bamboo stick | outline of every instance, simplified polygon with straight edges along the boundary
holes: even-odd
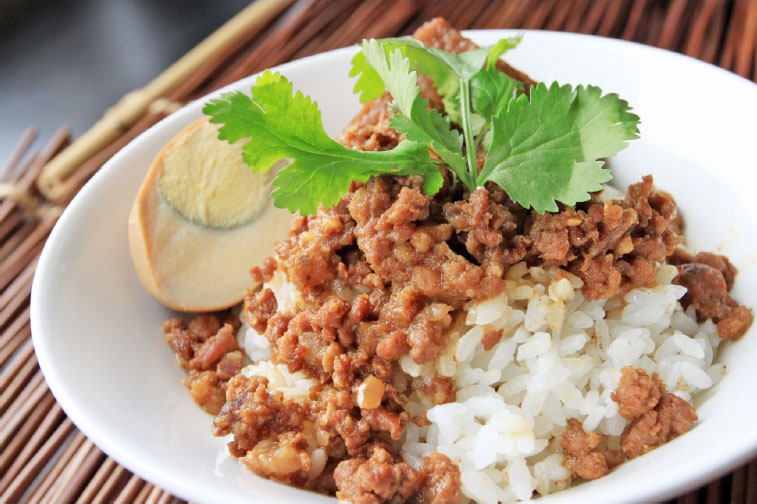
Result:
[[[0,180],[7,181],[14,178],[14,172],[23,157],[37,136],[38,131],[34,128],[28,126],[17,143],[14,147],[8,160],[3,168],[2,174],[0,174]]]
[[[134,501],[135,504],[143,504],[147,501],[148,495],[154,490],[154,486],[146,481],[135,498]]]
[[[688,26],[683,21],[686,10],[689,4],[686,0],[673,0],[669,6],[663,23],[662,32],[658,41],[658,45],[664,49],[673,50],[680,46],[679,41],[682,26]]]
[[[11,302],[1,309],[0,310],[0,327],[6,324],[19,309],[23,304],[28,303],[30,294],[31,292],[32,278],[26,278],[24,282],[19,282],[20,291],[17,296],[13,297]]]
[[[757,461],[753,460],[747,467],[747,485],[745,497],[745,502],[757,502]]]
[[[746,78],[750,78],[750,71],[754,63],[755,69],[755,73],[754,77],[757,81],[757,48],[757,3],[753,2],[741,2],[737,7],[741,7],[743,14],[740,20],[743,26],[743,30],[740,44],[736,54],[735,68],[735,72]]]
[[[495,2],[486,2],[482,9],[479,12],[479,14],[474,22],[476,27],[481,29],[496,28],[496,27],[492,25],[492,19],[494,15],[502,6]],[[423,11],[418,11],[410,23],[414,23],[417,19],[418,15]],[[409,30],[401,32],[409,34],[413,32]],[[397,33],[396,29],[394,33]]]
[[[18,369],[14,369],[15,375],[8,373],[7,378],[4,372],[2,382],[2,388],[3,392],[0,401],[0,410],[5,412],[9,405],[19,394],[23,386],[34,372],[39,370],[37,359],[33,355],[25,360],[17,359],[19,362],[23,362],[23,366]]]
[[[39,408],[30,416],[18,432],[16,436],[7,443],[3,443],[3,449],[0,455],[0,472],[3,476],[3,482],[5,482],[5,478],[21,449],[29,442],[36,429],[41,423],[46,415],[54,404],[54,400],[51,395],[45,397],[41,403]],[[0,488],[5,488],[4,484]]]
[[[26,289],[32,279],[38,262],[35,257],[23,270],[0,295],[0,309],[4,308],[10,304],[12,300],[18,297],[27,297]],[[0,325],[4,324],[0,321]]]
[[[731,498],[730,503],[735,504],[746,503],[746,492],[748,471],[746,465],[736,470],[732,473],[731,488]]]
[[[289,6],[290,2],[278,0],[258,0],[242,11],[172,65],[145,87],[126,95],[91,128],[45,166],[38,180],[38,188],[48,199],[53,200],[60,196],[59,185],[73,171],[96,152],[122,134],[124,130],[137,121],[145,112],[153,101],[162,96],[195,71],[201,63],[217,53],[232,39],[246,32],[258,31],[281,12]]]
[[[44,443],[48,436],[55,428],[59,420],[63,415],[62,409],[55,401],[52,395],[48,395],[42,401],[39,408],[32,413],[14,438],[3,446],[7,447],[3,450],[3,466],[2,487],[4,490],[32,458],[37,451]]]
[[[330,22],[328,27],[316,35],[314,39],[308,43],[296,53],[297,57],[302,57],[325,51],[333,47],[342,47],[357,44],[365,38],[374,37],[373,27],[368,28],[372,23],[366,20],[375,19],[380,16],[381,4],[373,0],[360,3],[355,9],[342,9]],[[396,10],[397,4],[393,3],[392,7]],[[400,10],[403,5],[399,4]]]
[[[8,258],[14,250],[17,250],[21,243],[23,243],[34,231],[37,227],[37,223],[26,218],[24,224],[18,229],[12,235],[0,248],[0,264],[5,265]]]
[[[274,26],[263,35],[259,35],[258,31],[250,31],[247,37],[238,37],[225,46],[223,50],[219,50],[219,57],[209,58],[202,62],[192,74],[178,84],[170,91],[166,95],[169,100],[185,102],[193,93],[197,89],[215,73],[226,68],[232,68],[236,66],[232,61],[237,57],[237,53],[243,52],[250,46],[250,42],[260,36],[261,42],[267,40],[270,35],[278,32],[278,24],[282,19],[290,16],[292,12],[299,10],[302,2],[298,2],[282,13],[277,19],[273,20]],[[256,41],[254,47],[258,46],[260,42]],[[210,89],[216,89],[212,85]]]
[[[74,431],[71,439],[67,445],[60,451],[56,454],[57,458],[48,471],[44,472],[41,478],[34,482],[27,492],[31,492],[28,498],[29,502],[51,502],[51,495],[54,490],[56,484],[59,480],[59,477],[70,464],[81,446],[86,441],[86,437],[80,432]],[[43,467],[37,474],[41,474],[44,469]]]
[[[28,359],[33,359],[36,363],[32,341],[29,339],[24,342],[21,346],[12,362],[8,364],[7,368],[3,371],[1,380],[0,391],[5,394],[7,388],[16,375],[26,363]],[[2,411],[5,411],[3,407]]]
[[[137,494],[144,484],[145,482],[138,475],[133,475],[115,499],[114,504],[126,504],[134,502]]]
[[[62,502],[69,503],[74,502],[76,497],[87,487],[89,481],[96,473],[98,467],[107,456],[95,446],[93,445],[82,462],[70,476],[70,480],[60,492],[54,498],[51,502]]]
[[[21,424],[49,390],[43,378],[41,372],[38,372],[22,390],[22,394],[26,395],[23,401],[18,401],[12,404],[5,414],[4,424],[0,429],[0,439],[9,440],[11,435],[19,428]],[[28,391],[28,395],[24,394]]]
[[[78,496],[75,501],[76,504],[84,504],[92,502],[95,502],[95,497],[100,489],[104,486],[110,476],[116,468],[117,465],[114,460],[102,454],[105,457],[92,477]],[[106,499],[101,499],[96,502],[102,502]]]
[[[591,34],[595,32],[599,25],[607,5],[607,2],[599,2],[592,5],[579,27],[579,33]]]
[[[307,20],[294,35],[290,40],[286,41],[279,54],[269,54],[257,67],[261,69],[273,66],[283,58],[285,61],[305,56],[312,53],[307,51],[313,51],[308,46],[313,45],[319,34],[340,14],[344,12],[347,2],[326,2],[327,8],[311,19]]]
[[[554,7],[554,2],[542,0],[537,4],[525,21],[522,28],[527,29],[542,29],[547,19]]]
[[[5,338],[0,338],[0,366],[4,366],[8,360],[30,335],[31,331],[30,323],[27,321],[15,335],[7,339]]]
[[[115,468],[102,486],[97,491],[97,493],[94,498],[83,502],[104,502],[107,500],[111,500],[117,496],[118,491],[121,486],[127,482],[130,476],[129,472],[122,466],[116,464],[111,458],[107,460],[115,464]]]
[[[584,13],[589,5],[589,3],[582,0],[572,2],[573,7],[570,12],[563,31],[572,32],[578,32],[581,23],[584,17]]]
[[[625,40],[637,40],[639,26],[641,23],[647,3],[646,0],[634,0],[628,18],[626,25],[622,33],[621,38]]]
[[[22,260],[29,257],[29,252],[36,245],[45,240],[47,236],[54,226],[57,221],[57,216],[53,216],[37,225],[33,230],[21,243],[4,258],[2,265],[0,265],[0,274],[4,274],[8,271],[12,270],[12,266],[22,261],[22,270],[31,260],[23,261]]]
[[[704,504],[721,504],[723,501],[723,478],[714,481],[706,487],[705,492],[705,496],[703,500]]]
[[[144,118],[140,119],[138,128],[132,128],[111,142],[102,144],[102,149],[93,154],[89,159],[85,161],[63,181],[59,182],[55,191],[55,202],[60,205],[66,205],[71,201],[78,191],[91,176],[101,168],[103,164],[117,152],[140,134],[146,129],[159,121],[162,116],[154,114],[147,114]]]
[[[551,15],[548,19],[544,28],[547,30],[561,30],[566,21],[570,11],[573,7],[574,1],[570,0],[556,2],[557,4]]]
[[[697,504],[700,502],[699,495],[699,490],[695,490],[687,493],[679,497],[676,501],[677,504]]]
[[[628,2],[624,1],[616,1],[614,2],[610,2],[607,6],[605,14],[602,19],[596,33],[598,35],[607,37],[612,36],[614,31],[613,28],[623,16],[622,15]]]
[[[26,266],[30,262],[36,258],[41,252],[45,242],[46,235],[41,237],[42,239],[38,240],[32,245],[26,246],[26,244],[22,244],[24,247],[24,252],[14,256],[14,263],[7,263],[7,268],[0,268],[0,290],[4,290],[10,283]],[[5,262],[2,266],[6,266]],[[46,233],[49,233],[49,228]]]
[[[698,2],[695,7],[695,12],[693,16],[691,25],[688,27],[682,51],[686,55],[694,57],[700,57],[707,32],[707,28],[711,21],[712,14],[716,6],[714,2]]]
[[[166,504],[172,501],[174,498],[172,494],[164,490],[157,500],[157,504]]]
[[[299,32],[306,16],[311,19],[316,19],[319,13],[330,5],[326,2],[318,2],[308,1],[296,3],[279,21],[280,25],[270,36],[263,39],[248,52],[242,55],[210,82],[208,89],[215,89],[240,79],[262,68],[262,60],[273,55],[279,55],[280,59],[286,58],[281,52],[286,42]],[[184,94],[175,96],[201,95],[206,89],[197,90],[193,88]]]
[[[156,486],[152,486],[152,488],[149,493],[143,502],[153,504],[157,502],[163,492],[162,489]]]
[[[3,242],[10,234],[16,230],[19,225],[23,222],[23,215],[21,211],[13,211],[4,219],[0,219],[0,242]]]
[[[102,456],[102,452],[87,438],[82,434],[84,441],[76,450],[69,462],[65,465],[63,470],[55,479],[53,484],[50,489],[45,495],[45,500],[52,503],[56,503],[63,502],[68,503],[73,501],[76,494],[81,490],[85,483],[84,480],[90,476],[94,470],[94,466],[98,458]]]
[[[455,10],[452,15],[455,22],[459,24],[458,28],[462,30],[473,28],[476,20],[479,16],[481,12],[488,2],[488,0],[471,0],[467,2],[455,2]],[[541,0],[541,4],[545,0]]]
[[[15,178],[13,183],[0,188],[0,191],[6,191],[10,197],[5,198],[0,204],[0,220],[3,220],[20,202],[27,214],[37,216],[38,202],[32,195],[32,189],[44,165],[58,153],[68,142],[70,132],[68,128],[62,126],[54,134],[49,142],[45,145],[40,153],[34,156],[19,176]]]
[[[323,47],[342,47],[357,43],[356,37],[359,36],[354,29],[356,27],[363,27],[363,37],[368,38],[375,37],[373,34],[369,33],[370,29],[371,20],[376,19],[380,14],[380,10],[385,9],[385,4],[373,0],[370,0],[360,3],[357,8],[351,11],[345,9],[340,13],[343,15],[342,19],[336,18],[334,21],[343,27],[343,29],[335,30],[321,43]],[[392,2],[391,6],[393,14],[400,9],[404,12],[405,8],[404,3]]]
[[[27,465],[26,464],[16,477],[13,478],[0,496],[0,502],[10,502],[17,501],[40,470],[70,434],[74,431],[74,425],[66,418],[63,423],[59,426],[53,434],[34,455]]]
[[[29,321],[30,309],[31,308],[27,306],[9,326],[4,330],[0,336],[0,345],[5,346],[10,340],[13,337],[18,333],[25,323]]]

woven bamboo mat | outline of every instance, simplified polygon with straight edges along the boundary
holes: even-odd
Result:
[[[36,132],[28,129],[0,173],[0,364],[2,368],[0,409],[1,413],[0,502],[102,502],[165,503],[182,501],[128,471],[106,456],[71,423],[50,393],[38,366],[30,336],[29,301],[32,279],[42,246],[63,208],[83,185],[111,156],[141,132],[187,102],[252,73],[297,58],[355,43],[366,37],[382,37],[409,34],[427,19],[442,15],[458,28],[514,28],[559,30],[626,39],[677,51],[713,63],[757,82],[757,1],[742,0],[704,1],[669,0],[575,1],[352,1],[331,2],[302,0],[295,2],[259,2],[246,10],[144,89],[128,95],[72,147],[68,129],[62,127],[40,152],[27,152]],[[757,502],[757,460],[728,475],[677,499],[678,503]]]

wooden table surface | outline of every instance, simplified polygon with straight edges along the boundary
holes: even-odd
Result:
[[[271,16],[226,40],[218,50],[206,56],[188,77],[167,87],[154,102],[132,120],[118,124],[118,131],[77,163],[50,200],[42,195],[35,184],[44,165],[72,141],[64,126],[40,152],[27,152],[34,132],[30,131],[19,140],[18,148],[0,174],[0,364],[2,368],[0,484],[0,502],[115,502],[154,503],[181,502],[178,498],[130,473],[104,454],[74,426],[52,397],[38,367],[30,337],[29,302],[31,283],[39,254],[60,212],[89,177],[126,143],[182,104],[257,71],[304,56],[356,43],[363,38],[410,34],[427,19],[442,15],[458,28],[512,28],[558,30],[626,39],[683,53],[714,64],[757,82],[757,0],[722,0],[509,1],[298,1],[277,6]],[[676,499],[678,503],[757,502],[757,461],[753,461],[730,474]]]

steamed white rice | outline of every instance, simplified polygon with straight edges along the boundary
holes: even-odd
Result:
[[[457,391],[457,402],[435,406],[418,390],[413,391],[405,408],[413,415],[427,411],[428,426],[407,425],[401,451],[406,462],[417,469],[423,457],[437,449],[460,466],[463,494],[480,503],[523,501],[569,487],[572,475],[564,466],[560,438],[568,418],[578,418],[586,431],[595,431],[608,436],[601,448],[617,449],[627,421],[619,415],[611,394],[619,383],[622,367],[630,365],[659,375],[669,391],[688,401],[699,391],[712,387],[725,371],[724,365],[712,362],[720,340],[711,320],[698,324],[692,307],[684,311],[679,302],[687,289],[670,283],[677,273],[676,267],[665,265],[657,267],[657,287],[634,289],[621,299],[593,300],[582,297],[582,280],[559,269],[529,268],[522,262],[507,270],[505,292],[496,298],[469,304],[452,333],[446,351],[434,362],[419,366],[407,355],[399,360],[400,367],[411,376],[439,375],[453,378]],[[271,365],[267,339],[243,325],[239,342],[254,362],[244,373],[268,376],[271,388],[278,388],[290,396],[305,395],[312,382],[300,373],[289,374],[285,366]],[[278,276],[270,284],[281,308],[296,304],[296,292]],[[500,342],[486,352],[481,341],[487,331],[501,329],[505,332]]]

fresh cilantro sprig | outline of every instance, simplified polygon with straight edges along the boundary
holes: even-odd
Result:
[[[351,76],[358,77],[355,89],[364,103],[388,91],[393,98],[390,126],[406,137],[393,150],[378,152],[352,151],[326,136],[317,105],[309,97],[293,92],[291,83],[278,73],[265,72],[252,88],[252,97],[236,92],[211,101],[202,110],[216,123],[223,123],[218,137],[231,142],[247,139],[242,156],[255,172],[265,171],[282,158],[293,160],[275,177],[274,205],[307,214],[314,213],[320,204],[332,206],[348,191],[351,181],[365,181],[372,176],[420,174],[424,177],[424,192],[435,195],[443,183],[438,161],[431,158],[427,149],[433,150],[447,169],[471,192],[490,181],[502,187],[516,203],[541,213],[558,210],[557,203],[571,205],[587,199],[612,177],[601,160],[616,154],[638,135],[638,118],[616,94],[603,95],[598,87],[538,84],[526,95],[521,84],[495,68],[501,55],[517,46],[521,37],[504,38],[492,46],[458,54],[438,50],[409,39],[365,40],[352,62]],[[432,108],[420,94],[418,74],[430,77],[443,100],[445,115]],[[478,149],[487,151],[483,168],[479,171],[476,161]]]
[[[292,159],[291,163],[281,170],[273,182],[276,187],[272,194],[276,206],[306,215],[316,213],[319,204],[329,207],[337,203],[340,197],[348,191],[351,181],[365,182],[372,176],[387,174],[400,175],[419,174],[424,177],[424,191],[433,195],[442,187],[443,179],[436,162],[431,159],[426,145],[406,140],[390,151],[363,152],[349,149],[330,138],[325,132],[317,104],[299,91],[293,94],[293,84],[280,74],[266,71],[256,81],[250,97],[241,92],[229,93],[207,103],[202,112],[210,116],[213,123],[220,123],[219,139],[232,143],[245,139],[252,139],[243,146],[243,159],[256,173],[268,171],[275,163],[283,159]]]

